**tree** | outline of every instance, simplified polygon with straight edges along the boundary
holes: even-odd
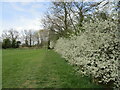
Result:
[[[24,42],[25,46],[28,46],[28,31],[27,30],[23,30],[22,33],[22,38]]]
[[[7,48],[11,48],[11,42],[9,38],[5,39],[3,39],[2,48],[6,49]]]
[[[7,30],[3,30],[2,34],[2,38],[1,36],[2,40],[5,39],[10,38],[9,32]]]
[[[36,42],[36,43],[39,48],[40,44],[40,36],[39,31],[35,31],[33,35],[33,41]]]
[[[41,43],[41,46],[45,46],[49,43],[47,43],[48,41],[48,37],[49,33],[48,30],[40,29],[42,30],[39,30],[40,39]]]
[[[18,41],[16,43],[16,48],[20,48],[19,47],[21,43],[22,42]]]
[[[53,2],[52,5],[54,6],[52,6],[50,11],[48,12],[47,13],[47,14],[44,20],[43,20],[45,28],[49,30],[52,30],[56,32],[61,36],[65,36],[63,37],[67,36],[67,33],[69,28],[67,27],[69,27],[68,12],[66,5],[67,7],[67,3],[65,2]]]
[[[16,42],[19,36],[19,34],[16,30],[12,29],[11,29],[7,31],[3,31],[2,36],[3,40],[6,40],[3,42],[3,46],[5,43],[5,47],[7,42],[7,47],[9,48],[10,47],[15,48],[16,48]],[[8,47],[8,46],[9,44],[11,46]],[[11,41],[11,45],[10,43]],[[10,42],[9,43],[9,41],[10,41]]]
[[[32,41],[33,33],[35,33],[31,30],[29,30],[28,33],[28,39],[29,47],[33,46],[32,45]]]
[[[12,48],[16,48],[16,39],[13,39],[11,42],[11,44]]]
[[[18,38],[19,34],[18,31],[14,30],[15,29],[10,29],[8,32],[9,34],[12,46],[12,48],[15,48],[16,46],[16,42]]]
[[[43,23],[45,27],[45,29],[50,30],[53,32],[53,31],[57,33],[59,37],[68,37],[72,34],[78,35],[77,34],[80,30],[80,28],[82,32],[82,25],[84,21],[88,21],[88,18],[92,20],[93,20],[92,16],[93,12],[95,12],[96,7],[98,7],[102,2],[103,1],[97,2],[83,2],[85,1],[77,2],[67,2],[64,0],[62,1],[64,2],[53,2],[51,7],[49,11],[48,11],[44,20],[43,19]],[[103,17],[106,15],[102,13]]]

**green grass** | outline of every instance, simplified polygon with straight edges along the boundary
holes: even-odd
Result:
[[[64,59],[60,57],[60,55],[55,52],[51,50],[47,50],[43,49],[36,50],[30,49],[32,50],[18,50],[13,49],[9,50],[3,50],[3,60],[2,67],[3,65],[2,71],[3,69],[2,80],[3,88],[99,88],[102,86],[96,85],[90,82],[89,78],[85,77],[81,77],[80,75],[75,74],[75,72],[72,66],[67,63]]]

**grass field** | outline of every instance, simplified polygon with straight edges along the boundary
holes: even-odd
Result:
[[[3,50],[3,60],[2,67],[3,65],[2,72],[2,82],[3,88],[99,88],[102,86],[96,85],[94,84],[89,81],[89,78],[85,77],[81,77],[80,75],[75,74],[75,72],[71,65],[70,65],[62,58],[55,52],[51,50],[47,50],[43,49],[36,50],[30,49],[32,50],[18,50],[12,49],[14,50]]]

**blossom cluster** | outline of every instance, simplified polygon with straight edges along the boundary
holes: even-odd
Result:
[[[92,77],[94,82],[103,84],[116,85],[116,86],[120,85],[118,78],[119,80],[119,62],[118,62],[120,59],[120,48],[119,44],[120,44],[116,31],[117,33],[117,26],[115,23],[108,21],[95,21],[97,22],[84,23],[84,27],[83,27],[85,31],[80,33],[78,36],[73,36],[70,38],[59,38],[55,46],[55,51],[61,54],[63,58],[65,58],[69,63],[78,67],[78,72],[82,73],[83,75],[90,76]]]

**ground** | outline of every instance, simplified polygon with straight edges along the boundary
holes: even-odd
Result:
[[[3,54],[2,71],[2,80],[3,88],[100,88],[101,86],[90,82],[90,79],[87,77],[83,77],[75,72],[75,71],[72,66],[67,63],[61,56],[52,50],[40,49],[33,49],[27,50],[29,49],[24,50],[16,49],[13,49],[9,50],[3,50],[2,56]]]

